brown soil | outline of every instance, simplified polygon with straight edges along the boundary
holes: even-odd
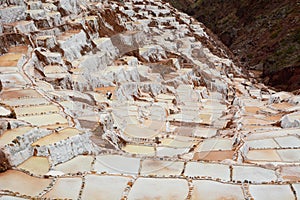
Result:
[[[298,0],[285,0],[281,1],[273,0],[263,1],[246,0],[236,1],[230,0],[226,1],[214,0],[199,0],[195,1],[189,0],[166,0],[177,8],[193,16],[201,22],[202,22],[217,35],[220,39],[237,57],[241,63],[249,69],[256,69],[263,72],[262,76],[264,83],[273,86],[280,90],[285,90],[292,91],[300,88],[300,15],[300,5]]]

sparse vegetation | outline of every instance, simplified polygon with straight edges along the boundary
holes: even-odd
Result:
[[[300,36],[299,7],[296,0],[287,1],[261,0],[255,2],[248,0],[235,1],[231,0],[226,1],[216,0],[201,0],[192,2],[187,0],[169,0],[173,5],[179,9],[186,12],[205,24],[209,28],[218,35],[221,40],[225,44],[242,60],[246,67],[251,68],[262,62],[265,67],[264,76],[271,76],[270,72],[279,71],[287,67],[294,67],[299,68],[300,42]],[[276,87],[276,83],[268,83]],[[292,89],[298,89],[298,86]],[[247,58],[245,63],[245,58]]]

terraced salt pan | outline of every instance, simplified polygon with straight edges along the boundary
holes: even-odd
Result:
[[[6,130],[0,137],[0,147],[1,147],[12,142],[16,137],[21,136],[26,133],[33,129],[32,127],[21,127],[19,128],[12,129],[10,130]]]
[[[52,85],[49,83],[45,81],[41,80],[36,80],[36,85],[39,85],[39,89],[40,89],[46,92],[50,92],[54,90],[53,85]]]
[[[179,126],[175,124],[176,125],[170,125],[170,130],[167,132],[173,132],[174,135],[178,136],[189,137],[193,139],[196,139],[193,136],[193,130],[194,132],[196,128],[187,126],[179,125]]]
[[[106,86],[108,87],[104,87],[94,88],[95,94],[103,94],[104,95],[108,92],[115,93],[116,87],[114,86]]]
[[[128,109],[124,108],[115,108],[117,109],[113,109],[113,112],[114,116],[119,117],[129,117],[134,116],[134,117],[136,121],[136,117],[138,114],[136,109],[134,110],[133,110],[129,108]],[[129,124],[133,124],[131,123],[130,122],[129,120],[131,119],[123,119],[125,120],[130,123],[127,123]]]
[[[149,102],[153,102],[153,99],[149,94],[145,93],[141,93],[141,96],[139,97],[142,101]],[[158,101],[158,103],[166,103],[168,102],[164,102]]]
[[[178,105],[178,106],[182,112],[194,111],[198,111],[202,104],[194,101],[184,101],[184,105]]]
[[[291,107],[286,110],[289,112],[293,112],[300,111],[300,105],[298,104],[296,105]]]
[[[133,158],[116,155],[101,155],[103,156],[98,156],[96,157],[96,161],[94,166],[94,170],[98,172],[104,172],[112,174],[138,174],[139,169],[140,165],[140,159],[138,158]]]
[[[128,124],[125,129],[124,132],[126,135],[133,137],[144,138],[153,138],[157,136],[160,132],[162,130],[156,129],[154,128],[156,127],[152,127],[152,125],[148,126],[138,125]],[[162,128],[162,127],[163,126],[159,127]],[[153,128],[155,129],[153,130],[152,128]]]
[[[178,148],[191,148],[195,143],[196,145],[197,141],[187,141],[181,140],[181,142],[179,137],[177,138],[175,137],[174,139],[168,138],[164,138],[161,140],[161,144],[160,145],[169,147]]]
[[[232,141],[229,139],[223,139],[216,138],[212,139],[208,139],[203,141],[195,150],[195,152],[205,152],[217,150],[231,150],[232,148]]]
[[[9,74],[0,74],[0,78],[4,87],[7,88],[18,88],[16,87],[20,88],[25,86],[27,82],[24,79],[21,74],[17,73],[11,73]]]
[[[244,126],[243,124],[242,130],[245,130],[253,132],[258,131],[268,131],[274,129],[272,130],[280,129],[279,127],[275,127],[270,124],[268,125],[253,125],[245,124]]]
[[[193,132],[193,136],[196,137],[205,138],[209,138],[215,136],[217,133],[217,129],[211,128],[196,128]]]
[[[149,119],[151,123],[153,123],[152,121],[156,122],[156,123],[160,124],[164,121],[166,120],[167,116],[167,111],[166,113],[167,105],[166,103],[156,102],[158,103],[153,103],[153,105],[149,108],[150,114]],[[142,105],[138,104],[141,106],[144,104],[142,102]]]
[[[269,138],[280,137],[291,135],[299,135],[299,129],[295,128],[285,129],[276,129],[272,128],[275,130],[268,130],[256,131],[252,134],[249,134],[247,137],[248,140],[260,140]]]
[[[43,146],[53,144],[62,140],[64,140],[70,137],[81,134],[83,132],[79,130],[74,128],[67,128],[55,133],[48,135],[40,139],[31,145],[34,146]]]
[[[154,120],[150,119],[147,119],[143,121],[142,125],[147,128],[155,131],[164,131],[165,129],[165,122],[163,121]]]
[[[61,124],[59,123],[65,124],[63,123],[68,123],[67,119],[61,115],[59,114],[45,114],[47,115],[42,115],[26,116],[20,117],[17,119],[25,121],[35,126],[43,126],[55,124]]]
[[[92,94],[92,96],[95,100],[95,101],[100,103],[103,102],[108,102],[106,95],[101,93],[91,92],[86,92],[89,93],[91,96]]]
[[[184,163],[183,162],[173,161],[169,161],[151,160],[145,160],[142,162],[141,175],[154,175],[161,176],[180,175],[183,169],[184,165]]]
[[[44,71],[45,75],[49,77],[49,76],[52,77],[50,76],[56,77],[54,76],[59,76],[59,77],[63,75],[66,76],[67,72],[67,70],[61,66],[59,65],[48,65],[44,67]]]
[[[27,99],[18,99],[6,100],[3,102],[11,106],[24,106],[37,105],[50,104],[46,99],[42,98],[31,98]]]
[[[63,89],[59,89],[61,90],[57,90],[49,92],[51,94],[62,98],[63,99],[70,97],[70,98],[72,97],[81,99],[85,100],[85,99],[89,101],[91,100],[91,98],[88,94],[82,93],[78,91]],[[65,102],[67,101],[62,101]]]
[[[78,117],[78,119],[80,123],[82,128],[88,128],[92,130],[97,126],[99,125],[99,119],[100,119],[98,115],[95,114],[95,115],[84,116]]]
[[[164,94],[160,94],[156,96],[156,99],[159,101],[167,101],[167,102],[171,101],[176,97],[174,95]]]
[[[117,200],[121,199],[122,195],[122,194],[130,179],[129,177],[113,176],[105,176],[91,175],[87,175],[85,178],[85,187],[84,187],[82,195],[82,199],[87,200]]]
[[[0,56],[0,66],[2,67],[6,67],[17,66],[19,60],[22,56],[24,54],[20,53],[7,53],[5,54]]]
[[[230,170],[228,165],[217,164],[211,163],[204,163],[192,162],[188,162],[186,166],[184,174],[187,176],[193,176],[191,177],[201,176],[205,176],[215,178],[219,178],[223,180],[229,181],[230,179]]]
[[[36,90],[30,89],[27,89],[23,90],[7,90],[2,92],[1,94],[1,98],[4,100],[24,98],[42,98],[42,95],[37,92]]]
[[[247,158],[247,160],[260,161],[272,161],[276,162],[281,161],[281,159],[278,154],[276,150],[250,150],[246,156]]]
[[[41,105],[39,106],[22,107],[18,107],[14,108],[15,112],[16,112],[17,116],[24,115],[31,115],[35,114],[50,113],[48,112],[54,113],[58,113],[60,111],[58,107],[54,105]]]
[[[273,123],[271,120],[271,122],[266,120],[257,118],[250,116],[249,117],[245,117],[242,119],[242,123],[246,125],[269,125]]]
[[[76,108],[73,101],[61,101],[60,104],[61,105],[66,108],[71,109],[69,110],[74,110]]]
[[[281,150],[277,150],[277,152],[281,158],[283,160],[281,161],[290,162],[300,162],[300,149],[279,149]]]
[[[287,180],[296,181],[300,179],[300,166],[282,166],[280,173],[282,178],[285,180]]]
[[[65,123],[66,124],[58,124],[50,125],[42,126],[42,128],[51,130],[62,129],[70,127],[69,124]]]
[[[282,114],[277,114],[279,115],[265,116],[261,117],[265,119],[265,120],[275,122],[273,123],[280,121],[281,117],[282,119]]]
[[[291,189],[289,185],[250,185],[249,188],[250,193],[255,200],[264,200],[268,199],[277,200],[290,200],[295,199],[295,198]]]
[[[180,100],[189,100],[191,99],[191,95],[193,92],[193,87],[190,85],[185,84],[181,84],[177,87],[176,91]]]
[[[282,103],[278,103],[270,105],[271,108],[279,110],[283,110],[283,111],[288,109],[294,106],[292,105],[294,104],[291,104],[287,102],[280,102]]]
[[[276,177],[275,171],[258,167],[244,166],[233,166],[233,180],[244,182],[244,180],[248,180],[249,181],[258,183],[276,181],[277,179],[277,175]]]
[[[289,136],[285,137],[280,137],[274,138],[279,145],[284,148],[293,147],[300,147],[300,139],[298,137],[292,136]]]
[[[267,103],[266,101],[262,101],[255,99],[252,98],[248,96],[243,96],[238,98],[241,100],[242,100],[242,101],[245,105],[246,106],[254,106],[263,108]],[[239,87],[242,85],[238,85]],[[247,93],[246,91],[244,94]]]
[[[17,167],[17,168],[25,170],[30,172],[36,175],[42,175],[47,174],[48,170],[49,172],[50,165],[48,159],[49,158],[44,157],[40,157],[32,156]]]
[[[184,154],[189,152],[190,148],[178,148],[162,147],[157,147],[156,155],[161,157],[168,156],[166,157],[171,157]]]
[[[227,159],[233,159],[234,151],[230,150],[223,150],[221,151],[208,151],[198,152],[194,153],[193,161],[194,160],[199,160],[216,161],[221,161]]]
[[[219,129],[224,129],[227,125],[229,121],[230,120],[223,119],[219,119],[219,117],[215,117],[214,121],[213,122],[212,127]]]
[[[124,132],[127,125],[129,128],[129,130],[132,130],[134,126],[136,126],[141,127],[141,121],[140,123],[139,119],[138,121],[137,114],[133,115],[124,115],[126,116],[114,115],[113,113],[113,118],[116,124],[117,124],[121,127],[124,127]],[[128,134],[133,134],[129,132]],[[141,133],[137,134],[140,135],[141,135]],[[146,128],[144,127],[142,127],[142,128]],[[135,133],[134,131],[133,133]],[[151,134],[151,131],[150,132]]]
[[[187,112],[176,114],[169,115],[168,118],[169,121],[177,121],[181,122],[196,123],[201,123],[203,122],[201,118],[198,116],[198,112],[194,111],[195,112]]]
[[[175,38],[183,39],[179,42],[183,42],[182,47],[179,51],[189,57],[192,50],[197,46],[202,47],[201,43],[195,41],[195,38],[191,37],[185,37],[185,33],[190,35],[190,31],[194,30],[203,32],[202,27],[185,15],[178,13],[173,13],[179,16],[175,17],[162,19],[160,18],[154,18],[150,19],[148,15],[152,12],[144,11],[135,14],[135,9],[131,8],[137,4],[147,4],[147,2],[140,0],[135,0],[132,2],[124,4],[128,5],[128,11],[123,13],[130,13],[131,16],[137,17],[132,19],[137,21],[127,23],[128,27],[133,29],[138,28],[149,30],[148,24],[153,20],[161,24],[156,28],[150,28],[159,35],[156,38],[161,37],[160,44],[164,44],[164,49],[168,49],[168,51],[173,52],[173,46],[175,55],[176,53],[176,45],[177,41],[172,41]],[[217,129],[221,129],[226,126],[227,122],[224,118],[219,119],[223,111],[227,109],[226,105],[220,103],[220,99],[224,99],[220,93],[214,93],[209,90],[209,100],[199,98],[191,99],[189,95],[185,95],[188,88],[190,94],[196,93],[192,85],[183,85],[177,88],[181,100],[185,100],[185,106],[180,106],[182,113],[180,113],[181,119],[178,116],[178,121],[183,121],[187,118],[187,122],[200,123],[216,128],[215,130],[211,132],[206,130],[202,132],[202,130],[197,130],[197,127],[195,133],[189,133],[185,130],[179,133],[183,135],[192,137],[193,136],[205,138],[209,138],[217,135]],[[133,153],[141,153],[147,156],[155,154],[159,156],[171,156],[175,158],[189,159],[194,155],[195,160],[201,159],[216,160],[233,159],[232,141],[230,140],[223,143],[223,138],[222,142],[218,143],[212,148],[208,148],[210,140],[206,143],[204,142],[198,146],[196,153],[192,152],[185,154],[183,153],[190,151],[190,147],[194,144],[193,140],[182,140],[177,138],[173,139],[171,134],[170,138],[166,139],[162,138],[161,141],[163,143],[156,145],[147,147],[147,141],[144,147],[138,143],[135,145],[129,141],[127,146],[123,148],[123,149]],[[79,199],[77,198],[88,199],[121,199],[121,195],[129,179],[125,177],[118,177],[117,180],[113,180],[115,176],[104,179],[107,176],[87,175],[84,172],[85,185],[82,196],[78,197],[78,187],[74,189],[73,184],[61,184],[61,186],[56,185],[52,191],[57,197],[62,198],[66,196],[70,198]],[[186,187],[181,187],[186,185],[187,180],[172,179],[176,184],[169,186],[167,179],[157,180],[152,179],[151,183],[145,185],[142,181],[138,186],[133,183],[128,183],[128,186],[133,185],[133,188],[129,195],[134,199],[134,195],[132,196],[131,192],[136,192],[138,199],[156,199],[157,192],[162,195],[162,199],[185,199],[187,196]],[[245,199],[241,190],[241,186],[209,181],[203,181],[203,185],[199,186],[193,180],[195,187],[190,187],[193,192],[193,199]],[[169,175],[181,173],[183,162],[177,162],[174,164],[170,161],[154,161],[147,157],[147,160],[140,162],[135,162],[127,161],[131,158],[126,158],[126,159],[115,156],[118,158],[113,158],[109,157],[107,161],[110,167],[117,165],[117,167],[127,169],[127,168],[134,169],[135,173],[139,170],[138,167],[141,166],[141,172],[146,174],[148,170],[152,171],[158,167],[162,167],[167,163],[172,164],[168,169],[164,168],[153,173],[157,175]],[[221,80],[230,85],[236,85],[236,89],[241,88],[239,93],[233,96],[240,96],[245,99],[246,108],[247,120],[256,120],[255,118],[262,120],[273,122],[278,121],[280,116],[274,116],[278,111],[270,112],[272,116],[257,115],[258,107],[264,110],[259,113],[264,113],[267,101],[263,102],[259,100],[252,100],[248,93],[249,92],[251,96],[260,97],[260,90],[255,87],[257,86],[249,87],[241,84],[233,83],[224,76],[225,78]],[[126,125],[133,124],[137,126],[141,126],[144,128],[136,132],[131,131],[131,137],[143,137],[144,132],[148,130],[152,130],[159,133],[161,137],[165,132],[165,122],[161,122],[158,128],[153,124],[149,125],[149,121],[145,120],[142,122],[138,120],[138,115],[137,108],[141,104],[151,104],[143,102],[144,103],[135,103],[135,109],[133,109],[129,106],[124,106],[124,108],[118,110],[118,119],[114,119],[119,122],[116,124],[121,127],[121,122],[125,122]],[[97,27],[96,17],[99,21],[100,17],[88,16],[90,17],[79,17],[73,16],[66,16],[62,21],[64,24],[66,20],[73,26],[78,27],[81,23],[85,28],[89,25],[93,26],[88,28],[86,34],[90,34],[89,40],[97,38],[99,33],[92,32]],[[55,170],[61,170],[65,172],[88,171],[90,168],[92,157],[86,156],[89,159],[84,159],[80,156],[56,166]],[[73,64],[82,67],[82,71],[73,70],[74,74],[73,73],[74,82],[78,81],[79,89],[88,82],[88,78],[81,76],[76,80],[75,74],[82,73],[84,68],[90,68],[88,61],[91,57],[86,55],[84,59],[79,59],[71,64]],[[175,84],[180,83],[180,78],[184,83],[186,78],[191,74],[193,69],[183,69],[171,74],[164,80],[170,80],[171,84],[173,80]],[[280,127],[275,127],[270,124],[263,123],[256,126],[251,126],[252,122],[248,125],[242,127],[248,131],[244,134],[247,135],[249,131],[254,132],[258,129],[268,129],[273,130]],[[259,142],[247,139],[247,142],[253,142],[252,146],[258,148],[269,147],[274,148],[274,143],[261,136],[260,136],[264,141]],[[171,108],[176,111],[175,106],[171,103],[175,96],[165,97],[157,98],[157,100],[167,102],[164,106],[163,103],[159,104],[161,108],[169,110]],[[150,74],[150,68],[145,67],[139,73],[153,82],[160,81],[158,74]],[[216,177],[223,171],[216,166],[202,167],[193,167],[203,173],[214,172]],[[156,8],[165,7],[165,5],[158,1],[151,1],[152,6],[138,5],[136,8],[142,7],[154,11],[157,16],[160,11]],[[219,76],[224,67],[218,67],[221,63],[216,56],[206,55],[210,61],[214,61],[216,69],[212,69],[211,72],[216,71],[213,75]],[[49,68],[45,67],[44,71],[47,77],[54,78],[62,77],[60,69]],[[48,57],[48,62],[63,62],[60,53],[55,53],[41,53]],[[54,90],[51,85],[46,82],[41,81],[37,81],[36,86],[45,91],[48,90]],[[40,108],[30,108],[16,109],[18,114],[22,113],[26,114],[42,110]],[[105,96],[106,91],[97,97],[99,102],[106,102],[110,107],[114,107],[114,101],[108,101]],[[60,36],[58,39],[68,40],[72,35],[77,33],[81,30],[77,32],[67,32],[63,33],[62,38]],[[97,118],[93,118],[92,114],[87,116],[85,115],[76,119],[78,120],[97,121]],[[162,28],[171,28],[162,26],[162,22],[171,22],[171,26],[175,26],[173,30],[159,30]],[[52,125],[47,127],[54,129],[59,126],[64,126],[68,124],[66,120],[61,123]],[[296,145],[296,143],[291,143],[289,139],[281,139],[280,142],[282,146],[291,144]],[[282,157],[285,157],[286,160],[291,159],[295,159],[296,155],[291,155],[287,153],[283,153]],[[97,7],[101,10],[103,5],[96,2],[93,2],[91,8],[92,9]],[[288,177],[295,169],[285,171],[281,169],[282,177],[285,173]],[[144,95],[143,100],[149,101],[153,102],[154,99],[148,95]],[[183,24],[179,25],[179,22],[175,21],[176,17],[179,17],[188,24]],[[62,103],[62,105],[69,108],[72,106],[72,101]],[[46,138],[51,143],[57,139],[57,141],[63,138],[56,139],[56,136]],[[57,100],[66,98],[70,92],[57,97]],[[113,9],[119,7],[122,13],[122,4],[114,4]],[[154,114],[156,119],[160,117],[160,112],[156,111],[151,114]],[[241,78],[240,81],[252,86],[253,84]],[[104,59],[100,59],[102,60],[97,62],[95,68],[100,66],[98,64],[104,63]],[[177,192],[178,188],[178,196],[169,196],[173,191]],[[58,14],[58,18],[54,18],[60,22],[60,15],[58,11],[54,14]],[[5,86],[15,87],[14,82],[10,83]],[[122,22],[126,23],[126,16],[122,16]],[[228,174],[229,166],[226,166],[226,172],[221,175]],[[106,166],[97,165],[97,161],[95,166],[100,168],[103,167],[110,168]],[[130,27],[130,25],[138,24],[139,22],[141,24],[136,27]],[[272,139],[275,143],[274,136],[275,135],[269,134]],[[146,18],[148,17],[149,19],[138,20],[139,17]],[[47,142],[41,139],[39,142],[43,143],[47,144]],[[169,90],[173,90],[172,86],[167,86]],[[73,21],[68,19],[74,17],[77,18]],[[110,5],[110,1],[108,1],[105,7]],[[85,19],[93,21],[85,23]],[[164,39],[170,40],[171,42],[164,42]],[[185,184],[177,184],[178,180]],[[85,59],[86,63],[79,64]],[[242,175],[236,178],[240,178],[245,175],[241,173]],[[65,41],[61,42],[66,44],[66,49],[68,47]],[[55,171],[50,173],[61,173],[57,171]],[[198,101],[202,103],[193,102],[192,100]],[[82,54],[78,52],[78,58]],[[85,2],[88,3],[83,7],[88,6],[89,2]],[[126,40],[126,36],[124,40],[131,42],[131,40]],[[277,151],[274,153],[279,157]],[[233,162],[235,161],[229,160],[226,162]],[[199,33],[203,36],[206,33]],[[148,193],[147,195],[143,195],[144,192]],[[160,34],[161,31],[167,33]],[[128,70],[125,66],[123,70]],[[18,87],[23,87],[21,83]],[[300,154],[296,150],[295,154]],[[187,169],[191,174],[191,169]],[[249,170],[252,172],[257,172],[254,170]],[[55,34],[56,30],[55,28],[53,32]],[[183,154],[185,155],[177,156],[179,154]],[[216,98],[212,97],[217,94]],[[81,11],[85,11],[84,7]],[[219,132],[223,135],[223,131]],[[205,163],[209,165],[213,163]],[[227,60],[227,63],[232,61]],[[30,102],[30,99],[25,100]],[[155,4],[160,6],[153,6]],[[86,15],[84,12],[82,16]],[[103,58],[108,57],[104,55]],[[133,189],[137,187],[140,187],[137,189]],[[55,5],[52,6],[56,9]],[[101,88],[97,91],[100,92]],[[251,155],[252,151],[248,154]],[[136,9],[140,11],[142,9]],[[54,72],[52,74],[48,72]],[[273,109],[269,108],[267,109],[271,110]],[[254,117],[253,114],[257,114]],[[228,131],[230,135],[232,133]],[[132,158],[139,160],[138,158]],[[147,190],[149,187],[150,191]],[[157,182],[159,183],[157,187]],[[186,65],[181,66],[185,67]],[[206,96],[207,94],[202,95]]]
[[[281,147],[272,139],[262,139],[260,140],[256,140],[246,141],[247,146],[250,148],[254,149],[271,148],[276,148]]]
[[[220,199],[240,200],[245,199],[243,193],[242,189],[240,185],[235,185],[223,183],[215,182],[216,181],[200,180],[194,180],[193,182],[194,188],[192,194],[192,200],[222,200]]]
[[[59,171],[65,173],[69,173],[86,172],[91,171],[91,167],[93,159],[93,157],[92,156],[88,156],[80,155],[68,161],[61,164],[56,165],[54,168],[55,171]]]
[[[124,147],[122,147],[122,150],[129,153],[136,154],[141,154],[150,156],[154,156],[155,152],[154,147],[150,146],[134,145],[129,144]]]
[[[252,106],[245,106],[245,111],[248,115],[248,113],[254,114],[256,114],[262,109],[260,107]]]
[[[13,170],[9,170],[5,172],[0,174],[0,186],[1,190],[9,190],[15,192],[19,192],[20,194],[24,194],[30,196],[36,196],[41,192],[47,187],[49,186],[52,181],[51,179],[45,179],[33,177],[21,172]]]
[[[213,114],[214,113],[205,113],[208,112],[203,110],[200,112],[204,112],[202,114],[200,113],[198,117],[202,120],[201,121],[200,123],[208,125],[211,125],[214,117]]]
[[[14,66],[10,67],[1,67],[0,65],[0,73],[7,73],[5,74],[18,73],[19,71],[19,69],[18,68]]]
[[[227,106],[223,104],[220,103],[219,100],[214,99],[210,99],[210,97],[207,99],[203,100],[203,104],[202,104],[204,112],[206,110],[212,111],[210,112],[213,113],[223,113],[221,112],[227,110]]]
[[[128,105],[127,109],[124,105],[124,107],[115,107],[113,111],[113,113],[114,115],[119,117],[132,116],[137,116],[137,108],[136,106],[132,106]]]
[[[128,196],[128,200],[139,199],[159,199],[163,200],[178,199],[184,199],[187,197],[188,193],[189,190],[187,181],[182,179],[167,179],[159,178],[161,179],[147,178],[138,178],[134,184]]]
[[[82,179],[80,178],[59,178],[51,190],[42,197],[45,198],[49,198],[54,199],[52,198],[67,199],[77,199],[79,194],[80,189],[82,184]]]
[[[62,32],[64,33],[60,35],[56,38],[59,40],[61,40],[61,42],[65,42],[64,41],[69,39],[70,38],[71,38],[75,35],[81,32],[81,30],[69,30],[64,32]]]

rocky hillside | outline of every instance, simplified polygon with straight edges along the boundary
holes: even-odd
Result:
[[[252,0],[246,0],[236,1],[230,0],[226,1],[214,0],[200,0],[196,1],[186,0],[169,0],[174,6],[186,12],[205,24],[209,28],[218,35],[222,42],[228,46],[239,58],[242,63],[250,69],[257,69],[263,72],[262,76],[265,83],[275,86],[279,89],[288,90],[295,90],[300,88],[300,14],[300,3],[296,0],[284,0],[280,1],[268,0],[269,1],[261,0],[254,1]]]

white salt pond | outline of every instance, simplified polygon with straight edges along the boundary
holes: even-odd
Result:
[[[193,181],[194,189],[192,193],[192,200],[217,200],[221,199],[240,200],[245,199],[243,193],[241,186],[239,185],[226,184],[213,181],[203,180],[195,180]]]
[[[159,199],[163,200],[178,199],[184,199],[187,197],[188,193],[189,190],[187,181],[183,179],[167,179],[161,178],[157,179],[153,178],[138,178],[134,184],[128,196],[128,200],[141,199]]]
[[[51,179],[45,179],[33,177],[21,172],[13,170],[9,170],[5,172],[0,174],[0,186],[1,190],[8,190],[22,194],[30,196],[36,196],[41,192],[47,187],[49,186],[52,181]]]
[[[96,161],[94,165],[94,170],[100,173],[105,172],[111,174],[138,174],[139,169],[140,165],[140,159],[138,158],[134,158],[116,155],[102,155],[96,157]]]

